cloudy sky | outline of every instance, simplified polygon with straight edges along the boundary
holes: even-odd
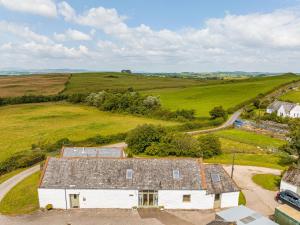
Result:
[[[47,69],[65,68],[97,70],[102,71],[128,69],[136,71],[159,72],[171,72],[192,71],[196,72],[211,71],[235,71],[239,70],[248,71],[273,72],[300,71],[300,0],[212,0],[208,1],[200,0],[187,0],[183,1],[165,0],[71,0],[64,1],[56,0],[0,0],[0,68]]]

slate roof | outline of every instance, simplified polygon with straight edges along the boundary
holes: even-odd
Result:
[[[282,180],[293,185],[300,187],[300,169],[295,167],[290,167],[284,174]]]
[[[65,147],[62,149],[61,156],[64,157],[103,157],[120,158],[124,156],[124,153],[122,148],[112,147]]]
[[[286,113],[289,114],[290,112],[297,104],[293,103],[280,101],[277,100],[275,101],[268,106],[268,109],[270,109],[274,111],[278,111],[281,106],[283,106]]]
[[[122,189],[145,190],[198,190],[202,189],[201,165],[197,159],[148,159],[126,158],[113,159],[103,158],[48,158],[39,188],[55,188],[59,189],[63,188],[72,189]],[[133,179],[126,179],[126,173],[127,169],[133,169]],[[178,170],[180,178],[175,180],[173,177],[173,170]]]
[[[215,164],[206,164],[205,167],[205,173],[207,189],[208,193],[212,194],[216,194],[241,191],[240,190],[233,180],[231,178],[223,168],[221,165]],[[220,178],[218,179],[215,178]]]

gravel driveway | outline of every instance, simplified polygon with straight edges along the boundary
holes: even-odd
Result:
[[[266,216],[274,214],[275,209],[279,204],[274,200],[276,192],[266,190],[255,184],[252,180],[252,176],[255,174],[267,174],[265,173],[271,174],[280,175],[281,171],[280,170],[260,167],[246,166],[237,166],[236,164],[234,172],[234,180],[237,184],[242,190],[245,196],[247,201],[246,206],[252,209],[257,211]],[[231,166],[224,166],[225,169],[230,175],[231,171]]]
[[[214,218],[214,210],[195,210],[191,211],[183,210],[167,210],[163,211],[150,209],[151,210],[132,210],[110,209],[76,209],[74,210],[55,210],[47,212],[37,212],[31,215],[18,216],[14,217],[0,216],[0,224],[7,225],[80,225],[204,225],[213,220]]]

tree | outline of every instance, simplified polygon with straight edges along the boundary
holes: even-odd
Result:
[[[142,153],[145,151],[148,146],[155,142],[160,142],[162,138],[166,133],[165,129],[160,126],[156,126],[148,124],[144,124],[146,125],[141,125],[129,132],[126,138],[126,142],[131,151],[135,154]]]
[[[223,118],[225,120],[227,117],[227,113],[223,108],[222,106],[216,106],[218,107],[214,107],[209,113],[212,119],[221,118]]]
[[[221,148],[221,144],[219,139],[217,136],[210,134],[208,135],[200,136],[198,139],[201,150],[203,152],[203,156],[204,158],[208,158],[212,157],[216,155],[220,155],[222,153]]]
[[[289,143],[281,147],[281,151],[282,150],[290,154],[291,155],[296,157],[296,160],[299,167],[300,165],[300,127],[298,126],[294,126],[291,131],[290,136],[289,134],[290,139]]]

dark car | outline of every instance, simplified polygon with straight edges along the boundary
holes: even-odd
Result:
[[[276,199],[280,204],[285,203],[299,210],[300,210],[300,196],[297,194],[289,190],[284,190],[286,191],[279,192],[276,197]]]

